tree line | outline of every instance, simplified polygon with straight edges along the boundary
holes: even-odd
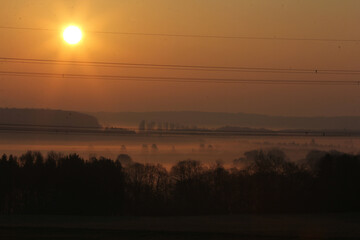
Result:
[[[193,160],[180,161],[169,170],[158,164],[143,164],[134,162],[129,155],[122,154],[115,160],[102,157],[85,160],[76,154],[64,155],[60,153],[51,152],[45,157],[39,152],[30,151],[18,157],[3,155],[0,160],[0,214],[48,214],[71,215],[192,215],[256,213],[310,213],[360,211],[360,155],[347,154],[334,151],[330,152],[314,151],[309,152],[305,160],[295,163],[289,160],[283,152],[276,149],[271,150],[258,150],[247,152],[244,157],[234,160],[234,167],[227,169],[220,163],[209,165]]]
[[[177,123],[165,121],[149,121],[143,120],[141,121],[140,122],[138,128],[139,131],[167,131],[186,130],[206,130],[208,129],[200,128],[199,128],[195,125],[191,125]]]

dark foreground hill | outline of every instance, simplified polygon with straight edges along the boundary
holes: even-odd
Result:
[[[82,113],[70,111],[55,110],[39,109],[16,109],[0,108],[0,124],[4,125],[8,124],[13,125],[25,125],[48,126],[53,126],[76,127],[101,127],[96,117],[92,116]]]
[[[112,240],[116,239],[127,240],[134,240],[138,239],[147,240],[178,240],[182,239],[193,240],[276,240],[302,239],[307,240],[327,240],[331,239],[352,240],[359,239],[360,235],[359,222],[360,214],[335,214],[287,215],[249,215],[245,215],[169,217],[95,217],[63,216],[0,216],[0,235],[2,239],[21,240],[35,239],[39,240],[57,239],[84,240],[93,239]]]
[[[96,116],[102,124],[132,127],[138,127],[140,122],[144,120],[147,122],[155,122],[155,124],[167,122],[171,124],[177,124],[191,126],[197,125],[199,127],[220,127],[228,125],[233,126],[256,128],[285,129],[306,129],[313,130],[317,129],[342,130],[360,130],[360,117],[354,116],[326,117],[294,117],[274,116],[260,115],[256,114],[234,113],[208,112],[184,111],[182,112],[125,112],[111,113],[105,112],[95,113],[91,113],[91,115]]]

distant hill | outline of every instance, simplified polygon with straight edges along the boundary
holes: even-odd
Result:
[[[101,127],[96,117],[92,116],[82,113],[70,111],[55,110],[39,109],[22,109],[4,108],[0,108],[0,124],[26,125],[49,126],[79,127]]]
[[[196,125],[199,127],[211,127],[216,128],[226,126],[258,128],[281,129],[307,129],[311,130],[326,129],[331,130],[335,129],[339,130],[360,130],[360,117],[354,116],[328,117],[295,117],[273,116],[255,114],[235,113],[207,112],[185,111],[181,112],[126,112],[110,113],[106,112],[90,113],[100,121],[100,123],[109,126],[115,126],[132,127],[137,128],[141,120],[159,122],[169,122],[192,126]]]

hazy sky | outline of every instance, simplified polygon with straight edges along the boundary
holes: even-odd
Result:
[[[92,31],[215,35],[259,37],[360,39],[360,1],[356,0],[171,0],[62,0],[0,0],[0,27],[24,27],[53,29],[57,31],[0,30],[0,57],[11,57],[45,59],[165,64],[205,65],[251,67],[331,69],[347,69],[360,70],[360,42],[285,41],[191,38],[99,34]],[[0,107],[49,108],[88,111],[126,111],[191,110],[260,113],[275,115],[360,115],[360,86],[277,85],[194,83],[114,81],[88,80],[84,79],[18,78],[0,75]],[[305,80],[358,80],[360,75],[337,75],[204,72],[142,69],[124,69],[44,65],[12,64],[0,61],[0,71],[27,71],[53,73],[71,73],[84,74],[181,77]],[[85,30],[83,42],[75,46],[66,45],[62,38],[62,30],[71,23]]]

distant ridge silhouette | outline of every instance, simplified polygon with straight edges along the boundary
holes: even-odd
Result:
[[[0,124],[26,125],[52,126],[75,127],[92,127],[96,128],[101,127],[96,117],[92,116],[82,113],[71,111],[56,110],[42,109],[27,109],[5,108],[0,108]]]
[[[317,130],[322,129],[335,130],[360,130],[360,116],[354,116],[322,117],[297,117],[275,116],[256,114],[236,113],[214,112],[184,111],[175,112],[169,111],[164,111],[160,112],[113,112],[115,113],[106,112],[88,113],[98,118],[98,119],[102,124],[126,126],[129,127],[137,127],[142,120],[160,122],[171,122],[188,125],[197,125],[200,127],[221,127],[226,126],[258,128],[283,129],[302,129]]]

